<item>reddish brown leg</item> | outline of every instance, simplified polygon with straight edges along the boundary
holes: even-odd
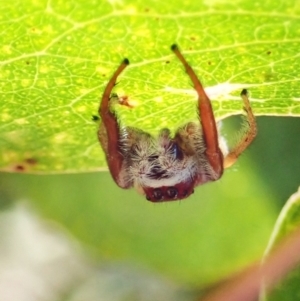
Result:
[[[195,89],[198,94],[198,106],[200,118],[201,125],[202,127],[204,140],[206,144],[206,155],[209,162],[215,174],[213,179],[218,179],[222,175],[223,171],[223,156],[218,144],[218,136],[216,124],[210,100],[206,94],[201,83],[197,77],[195,73],[191,67],[187,62],[179,50],[177,45],[175,44],[170,47],[184,66],[186,71],[193,83]]]
[[[106,153],[106,157],[109,169],[112,176],[114,180],[119,186],[123,188],[127,188],[131,186],[130,184],[125,181],[123,166],[123,161],[124,159],[119,147],[120,139],[120,132],[117,120],[115,114],[110,111],[110,98],[112,90],[116,83],[117,78],[126,67],[129,63],[129,59],[124,59],[109,81],[104,91],[101,101],[99,109],[99,114],[102,120],[102,124],[98,132],[98,137],[103,149]]]
[[[248,127],[241,140],[228,154],[224,160],[224,168],[227,168],[234,164],[242,152],[249,146],[256,136],[257,132],[257,129],[255,117],[253,114],[250,104],[246,89],[242,89],[241,96],[243,100],[244,104],[244,110],[246,111],[247,115],[247,119]]]

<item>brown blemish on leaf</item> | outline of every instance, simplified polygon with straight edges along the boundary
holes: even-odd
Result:
[[[134,107],[130,104],[128,96],[124,95],[126,96],[123,96],[119,97],[119,104],[122,105],[126,106],[130,108],[132,108]]]
[[[38,160],[34,158],[29,158],[25,159],[25,162],[31,165],[33,165],[37,164]]]
[[[24,172],[33,168],[31,167],[35,165],[39,162],[38,161],[37,159],[32,157],[28,157],[21,162],[13,165],[9,168],[17,172]]]
[[[15,166],[14,169],[19,172],[21,172],[25,171],[25,166],[20,164],[19,164]]]

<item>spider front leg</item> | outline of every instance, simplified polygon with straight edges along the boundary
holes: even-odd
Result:
[[[217,128],[210,100],[206,94],[202,85],[191,66],[187,62],[179,50],[177,45],[175,44],[171,46],[171,49],[175,54],[184,66],[186,71],[190,78],[198,95],[198,107],[203,134],[203,136],[206,148],[205,153],[207,157],[210,166],[211,166],[213,173],[211,176],[212,180],[216,180],[222,176],[223,170],[223,155],[219,147],[218,140],[218,135]]]
[[[256,136],[257,132],[257,127],[255,117],[253,114],[250,104],[247,91],[246,89],[242,89],[241,96],[243,100],[244,104],[244,110],[246,111],[247,115],[247,119],[248,129],[247,129],[239,143],[231,150],[229,152],[225,158],[224,161],[224,168],[227,168],[234,164],[243,151],[249,146]]]
[[[121,131],[119,127],[117,119],[114,113],[110,109],[110,99],[118,96],[111,93],[116,83],[117,78],[121,73],[125,69],[129,63],[129,59],[124,59],[111,78],[108,83],[104,91],[100,104],[99,111],[98,111],[102,121],[98,133],[98,138],[103,149],[106,155],[106,158],[110,172],[115,182],[122,188],[128,188],[132,185],[126,179],[126,171],[124,165],[124,157],[121,151],[120,147]]]

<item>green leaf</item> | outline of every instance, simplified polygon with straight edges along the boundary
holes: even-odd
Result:
[[[195,95],[190,82],[181,65],[170,50],[170,45],[175,42],[179,44],[185,56],[202,80],[211,98],[218,119],[243,112],[239,94],[242,88],[249,88],[253,108],[256,115],[275,115],[300,116],[299,87],[299,4],[292,0],[281,2],[273,1],[257,2],[250,0],[242,0],[237,2],[215,1],[173,1],[169,2],[145,1],[25,1],[2,3],[0,9],[5,13],[0,16],[2,28],[0,87],[1,91],[0,116],[0,168],[7,171],[54,172],[89,171],[103,169],[106,164],[98,143],[96,133],[98,125],[91,120],[91,116],[97,114],[101,94],[108,80],[123,58],[128,57],[132,63],[121,76],[115,92],[127,96],[135,105],[135,109],[116,108],[125,124],[137,126],[154,134],[162,127],[175,128],[183,123],[197,118],[195,110]]]
[[[275,225],[269,244],[266,254],[267,256],[282,240],[297,229],[299,229],[300,223],[300,186],[298,191],[291,196],[285,205],[280,214]],[[300,281],[300,270],[299,266],[288,273],[284,279],[281,279],[280,283],[275,287],[272,291],[262,298],[262,300],[267,301],[291,301],[296,300],[300,293],[299,283]]]

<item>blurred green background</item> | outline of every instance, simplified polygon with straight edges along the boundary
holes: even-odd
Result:
[[[111,179],[108,172],[56,175],[36,175],[0,173],[0,199],[3,210],[15,202],[26,200],[46,218],[56,221],[64,226],[82,242],[90,256],[100,262],[113,261],[123,261],[141,265],[179,282],[190,285],[206,285],[220,279],[260,258],[266,246],[276,218],[281,208],[289,196],[296,191],[300,181],[300,118],[257,117],[259,134],[254,143],[231,169],[226,170],[221,180],[197,188],[193,196],[184,201],[158,204],[148,202],[133,190],[126,191],[118,188]],[[232,129],[228,136],[233,135],[239,124],[239,117],[232,117],[228,127]]]

